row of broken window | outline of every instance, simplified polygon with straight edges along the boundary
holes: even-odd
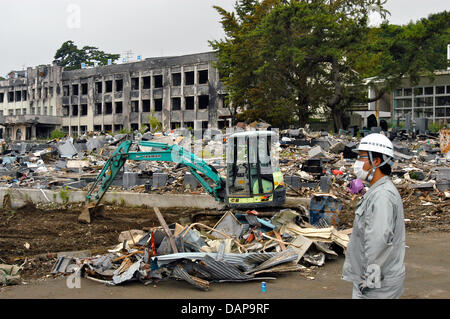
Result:
[[[7,97],[7,102],[10,103],[15,102],[26,101],[30,97],[27,90],[18,90],[20,91],[15,91],[7,92],[7,94],[4,93],[6,92],[0,92],[0,103],[4,103],[5,101],[5,97]],[[36,89],[38,90],[32,89],[31,97],[37,97],[38,99],[42,98],[46,98],[50,96],[53,96],[53,87],[45,87],[41,88]]]
[[[46,107],[40,107],[34,108],[36,107],[31,107],[29,113],[30,115],[53,115],[53,106],[48,107],[44,106]],[[27,115],[28,113],[27,108],[22,108],[20,109],[10,109],[8,110],[8,114],[9,116],[20,115]],[[3,110],[0,110],[0,115],[4,116],[3,115]],[[42,114],[41,114],[41,110],[42,110]]]
[[[114,91],[117,92],[122,92],[124,87],[123,83],[123,79],[118,79],[114,80],[100,81],[95,82],[95,89],[96,93],[110,93]],[[150,89],[152,81],[150,76],[145,76],[143,77],[135,77],[131,78],[131,90]],[[184,72],[184,85],[194,85],[195,83],[194,71],[189,72]],[[208,84],[208,70],[198,71],[198,84]],[[172,73],[172,86],[181,86],[182,80],[182,73]],[[153,78],[153,88],[163,88],[163,75],[155,75]],[[88,83],[81,83],[81,95],[88,95]],[[72,84],[71,95],[79,95],[79,84]],[[63,96],[70,96],[70,86],[66,84],[63,88]]]
[[[103,103],[95,103],[95,115],[108,114],[113,114],[113,102],[107,102]],[[63,116],[78,116],[79,111],[78,105],[71,105],[71,109],[69,105],[63,105],[62,110]],[[203,95],[198,97],[199,109],[207,109],[209,105],[209,95]],[[195,104],[195,100],[193,96],[189,97],[185,97],[185,104],[186,110],[194,110]],[[181,110],[181,97],[176,97],[171,99],[173,111]],[[163,108],[163,99],[154,99],[154,112],[161,112]],[[142,112],[151,112],[151,102],[148,98],[142,101]],[[114,102],[114,114],[119,114],[123,113],[123,102]],[[131,112],[139,113],[139,101],[131,101]],[[88,104],[81,104],[80,112],[80,116],[88,116]]]

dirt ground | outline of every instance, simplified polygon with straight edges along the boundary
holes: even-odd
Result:
[[[212,289],[206,293],[198,291],[187,283],[171,281],[160,283],[158,287],[168,289],[158,289],[133,283],[118,287],[107,287],[102,284],[83,279],[81,289],[68,289],[62,277],[54,279],[50,273],[55,263],[57,252],[89,249],[92,254],[102,253],[118,243],[118,236],[123,231],[131,229],[145,229],[160,225],[152,208],[128,208],[105,205],[105,217],[96,219],[92,224],[81,224],[76,221],[81,209],[79,204],[56,209],[45,209],[29,206],[19,210],[0,210],[0,263],[21,265],[25,268],[21,272],[22,280],[28,284],[2,288],[0,297],[12,298],[102,298],[110,296],[116,298],[184,298],[188,291],[191,298],[245,298],[259,289],[260,282],[212,284]],[[406,259],[408,275],[407,283],[404,298],[449,298],[450,276],[447,265],[450,261],[447,251],[450,238],[450,213],[447,199],[439,206],[426,206],[405,203],[405,218],[411,221],[406,222],[408,251]],[[278,274],[276,280],[268,282],[269,293],[257,297],[278,298],[351,298],[351,285],[340,278],[343,260],[342,255],[338,260],[326,262],[325,266],[317,269],[308,276],[297,273]],[[189,209],[160,209],[168,224],[176,222],[183,224],[199,221],[212,227],[224,212]],[[358,201],[354,200],[341,213],[342,228],[350,228],[353,221],[353,207]],[[261,213],[271,215],[270,210]],[[239,291],[235,292],[238,284]]]
[[[105,205],[105,216],[97,218],[90,224],[84,224],[78,223],[77,218],[81,210],[81,206],[76,204],[58,209],[41,209],[31,206],[26,207],[19,210],[0,210],[0,263],[21,265],[25,263],[21,275],[24,280],[37,279],[49,275],[56,260],[56,252],[90,250],[92,254],[102,253],[119,243],[118,239],[120,232],[135,229],[144,229],[159,226],[158,220],[153,210],[148,208],[133,208],[117,207]],[[218,211],[199,211],[195,209],[160,209],[168,225],[175,222],[184,224],[183,220],[200,220],[209,226],[221,216],[200,216],[204,213],[218,214]],[[24,245],[29,244],[29,249]]]
[[[286,273],[277,275],[275,280],[267,281],[267,292],[262,294],[260,281],[237,283],[212,283],[208,291],[202,291],[183,281],[169,281],[161,282],[156,286],[145,286],[141,283],[133,282],[111,287],[82,278],[80,288],[69,289],[66,282],[67,278],[63,277],[52,279],[29,281],[26,285],[10,286],[0,289],[0,299],[30,298],[73,299],[168,299],[303,299],[351,299],[351,284],[341,279],[342,268],[344,257],[340,256],[337,260],[327,262],[307,277],[297,272]],[[407,232],[406,239],[407,247],[405,261],[407,274],[405,284],[405,289],[402,299],[450,299],[450,256],[447,252],[450,239],[450,233],[437,232],[423,233],[415,233]]]

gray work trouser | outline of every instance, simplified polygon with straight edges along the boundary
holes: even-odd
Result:
[[[404,291],[404,287],[403,282],[400,284],[389,286],[384,285],[380,288],[370,288],[365,290],[363,294],[360,291],[357,284],[354,283],[353,286],[352,299],[399,299]]]

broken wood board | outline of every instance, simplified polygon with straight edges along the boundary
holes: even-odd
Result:
[[[293,249],[297,252],[298,256],[296,260],[296,263],[300,262],[299,261],[310,247],[313,242],[313,241],[301,235],[297,235],[297,236],[292,243],[291,249]],[[302,248],[297,248],[299,246]]]

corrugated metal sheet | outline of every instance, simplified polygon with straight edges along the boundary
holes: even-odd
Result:
[[[246,273],[246,274],[250,274],[264,269],[268,269],[275,266],[280,264],[289,262],[297,260],[298,254],[295,250],[289,248],[284,251],[278,253],[274,256],[268,260],[259,265],[255,268],[247,272]]]
[[[209,289],[209,282],[193,276],[189,275],[182,265],[179,264],[174,267],[172,275],[176,277],[184,280],[198,288],[205,290]]]
[[[260,264],[277,255],[277,252],[259,253],[247,253],[243,254],[233,253],[227,253],[223,255],[223,261],[235,265],[242,271],[247,272],[251,270]],[[156,259],[159,267],[163,266],[174,261],[182,259],[199,260],[204,260],[206,255],[207,255],[217,260],[217,253],[191,252],[187,253],[183,253],[164,255],[155,257],[151,257]]]
[[[213,280],[248,280],[254,276],[247,275],[243,273],[236,267],[224,261],[217,261],[209,256],[207,254],[201,264],[206,271],[210,273]]]

